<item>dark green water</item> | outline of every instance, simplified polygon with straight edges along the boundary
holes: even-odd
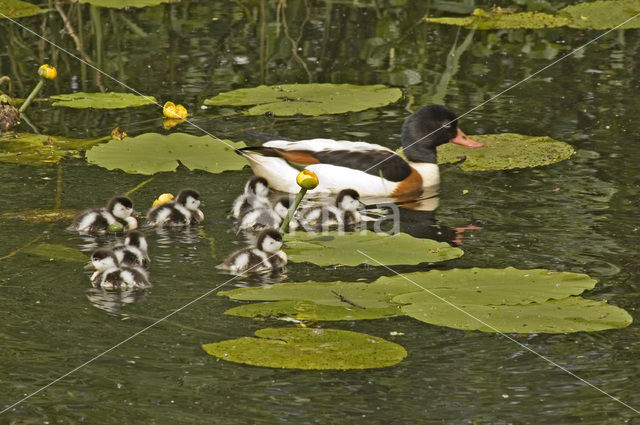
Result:
[[[235,138],[247,126],[292,138],[315,137],[349,138],[396,146],[406,106],[441,101],[462,114],[603,32],[566,29],[476,32],[455,73],[445,65],[450,46],[468,36],[470,31],[421,23],[425,13],[445,14],[446,2],[394,1],[362,2],[287,2],[285,21],[310,75],[294,60],[281,18],[277,27],[275,7],[268,2],[184,2],[144,9],[91,11],[87,5],[63,6],[77,31],[81,20],[85,50],[103,70],[143,93],[185,104],[196,123],[217,136]],[[249,335],[263,327],[284,325],[276,320],[256,321],[221,314],[236,303],[211,294],[0,415],[1,424],[135,423],[304,424],[383,424],[426,423],[467,424],[603,424],[640,423],[638,414],[501,336],[432,326],[407,318],[352,322],[321,323],[316,326],[354,330],[392,339],[405,347],[410,355],[397,366],[378,370],[313,372],[278,370],[227,363],[206,355],[200,344]],[[497,267],[540,268],[587,273],[599,282],[586,296],[620,306],[637,318],[640,268],[640,135],[638,91],[640,87],[640,37],[637,30],[616,31],[463,118],[460,125],[469,134],[508,132],[548,136],[571,143],[578,150],[572,159],[545,168],[472,174],[453,169],[443,174],[437,221],[444,229],[473,223],[483,229],[464,233],[464,257],[437,267]],[[50,261],[21,253],[0,261],[0,408],[6,408],[229,279],[212,267],[238,246],[227,213],[251,171],[214,174],[182,170],[162,174],[131,196],[141,211],[159,194],[189,186],[199,190],[205,203],[205,232],[215,239],[215,260],[208,240],[197,235],[149,235],[153,288],[138,300],[96,299],[81,264]],[[377,110],[317,118],[217,117],[215,111],[199,109],[204,99],[225,90],[267,84],[306,82],[386,84],[405,88],[406,96],[396,104]],[[78,159],[65,159],[57,166],[35,167],[0,163],[0,213],[54,206],[59,192],[63,209],[102,205],[111,195],[128,191],[147,177],[102,169]],[[635,408],[640,409],[636,380],[639,376],[640,330],[634,323],[625,329],[592,333],[515,336],[517,340]],[[5,19],[0,24],[0,74],[12,76],[16,96],[22,97],[34,83],[36,66],[45,61],[56,65],[61,75],[43,94],[98,89],[94,72]],[[158,107],[114,111],[76,110],[36,105],[29,110],[29,119],[41,133],[80,138],[105,136],[118,124],[132,135],[162,130]],[[41,241],[85,249],[86,240],[64,231],[68,223],[40,224],[0,220],[1,257],[43,234]],[[285,281],[374,279],[389,272],[376,268],[327,268],[291,263]],[[18,21],[75,52],[58,13]],[[452,75],[448,87],[437,92],[434,88],[444,74]],[[125,91],[104,76],[101,83],[110,90]],[[257,283],[251,278],[241,278],[232,285]],[[179,131],[202,134],[183,123]],[[26,123],[18,131],[33,131]],[[61,172],[62,191],[56,190]]]

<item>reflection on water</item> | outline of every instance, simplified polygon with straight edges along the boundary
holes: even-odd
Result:
[[[86,291],[86,296],[93,306],[114,315],[120,315],[122,310],[126,305],[138,302],[147,298],[148,294],[148,290],[124,291],[109,291],[99,288],[91,288]]]
[[[189,227],[178,227],[156,228],[153,230],[157,236],[156,243],[154,247],[157,251],[152,258],[159,263],[170,263],[173,261],[195,261],[198,257],[197,249],[203,238],[203,231],[201,226],[193,226]],[[178,247],[180,257],[178,260],[175,256],[175,251]]]

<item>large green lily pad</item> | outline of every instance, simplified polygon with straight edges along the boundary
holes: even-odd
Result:
[[[39,8],[37,5],[23,1],[17,0],[0,0],[0,19],[4,18],[4,16],[14,19],[24,17],[32,16],[43,12],[44,10]]]
[[[175,0],[75,0],[81,3],[88,3],[95,6],[113,8],[122,9],[128,7],[135,7],[139,8],[151,6],[155,6],[164,3],[169,3]]]
[[[459,162],[459,157],[464,155],[467,159],[458,166],[466,171],[477,171],[500,170],[544,166],[568,159],[574,152],[574,148],[567,143],[555,140],[545,136],[529,136],[512,133],[476,135],[470,137],[485,144],[482,148],[472,149],[467,148],[451,143],[441,145],[437,149],[439,163],[450,163]]]
[[[298,232],[293,236],[288,236],[286,241],[288,258],[293,262],[310,262],[321,266],[334,265],[340,265],[355,266],[361,264],[379,265],[379,263],[358,252],[359,250],[386,265],[430,263],[439,262],[461,257],[464,253],[461,249],[452,247],[447,243],[426,239],[415,238],[407,234],[401,233],[391,235],[366,231],[354,233],[329,232],[321,234],[304,233]]]
[[[62,261],[71,262],[86,263],[89,261],[89,257],[76,249],[60,244],[55,244],[42,243],[29,246],[23,249],[22,252],[29,254],[51,259]]]
[[[85,150],[105,139],[89,140],[70,139],[60,137],[27,133],[7,133],[0,136],[0,162],[4,162],[29,165],[44,165],[57,163],[62,158],[66,156],[77,156],[79,150]]]
[[[484,30],[522,28],[535,29],[568,26],[572,28],[583,29],[589,28],[602,30],[614,28],[633,17],[640,12],[640,0],[601,0],[590,2],[583,2],[563,8],[555,15],[533,12],[514,13],[494,12],[487,12],[477,9],[472,16],[464,17],[448,17],[426,18],[427,22],[459,26]],[[640,17],[636,17],[618,28],[624,29],[640,28]]]
[[[90,93],[78,92],[70,94],[63,94],[51,96],[52,100],[56,101],[51,105],[82,109],[88,108],[101,109],[114,109],[144,106],[158,103],[153,96],[140,96],[130,93],[119,93],[115,92],[103,93]]]
[[[462,311],[438,300],[410,304],[402,307],[403,312],[416,319],[430,324],[465,330],[479,330],[485,332],[520,333],[566,333],[584,331],[596,331],[626,327],[633,322],[631,316],[624,310],[601,301],[595,301],[577,297],[571,297],[563,299],[524,305],[491,305],[461,304],[457,305]]]
[[[174,133],[167,135],[162,135],[154,133],[147,133],[134,137],[128,137],[123,140],[113,140],[108,143],[99,145],[87,152],[86,157],[89,163],[95,164],[108,169],[120,169],[128,173],[143,174],[149,175],[159,172],[175,170],[179,165],[178,161],[190,169],[198,169],[218,173],[228,170],[241,170],[247,162],[233,151],[246,146],[243,142],[222,141],[216,140],[209,136],[195,136],[183,133]]]
[[[435,302],[436,298],[422,287],[455,304],[506,305],[538,303],[553,299],[559,299],[578,294],[594,288],[597,281],[584,274],[565,272],[555,272],[543,269],[522,270],[511,267],[502,269],[488,268],[454,269],[445,271],[437,270],[404,274],[404,277],[416,283],[414,292],[402,294],[394,297],[391,301],[398,304],[408,304],[424,302]],[[378,282],[392,281],[402,279],[401,275],[379,279]]]
[[[403,315],[398,306],[390,306],[379,308],[368,308],[363,306],[350,304],[344,301],[341,306],[318,304],[312,301],[304,300],[286,300],[284,301],[269,302],[245,304],[225,311],[225,314],[234,316],[245,317],[288,317],[303,321],[334,321],[375,319]]]
[[[230,105],[235,106],[247,106],[256,105],[245,111],[249,115],[261,115],[267,113],[272,113],[277,116],[290,116],[299,114],[313,116],[359,111],[384,106],[394,102],[401,98],[402,90],[381,85],[360,86],[348,84],[289,84],[276,86],[260,86],[253,88],[240,89],[222,93],[214,97],[205,100],[204,104],[210,106]]]
[[[246,337],[202,345],[207,354],[229,361],[263,367],[312,370],[353,369],[363,369],[387,367],[399,363],[407,354],[405,349],[399,345],[375,336],[349,331],[330,329],[293,328],[277,329],[272,327],[255,331],[256,338]]]

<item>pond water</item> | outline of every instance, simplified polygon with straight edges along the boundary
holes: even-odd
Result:
[[[79,263],[52,261],[20,252],[0,260],[0,359],[0,406],[2,410],[134,335],[131,339],[0,415],[0,424],[101,423],[192,423],[257,424],[290,423],[605,424],[640,423],[639,414],[500,335],[430,326],[407,317],[311,325],[364,332],[398,342],[409,351],[406,359],[394,367],[360,371],[306,371],[269,369],[220,361],[202,351],[201,344],[244,336],[264,327],[286,325],[276,320],[251,320],[222,314],[238,303],[212,293],[144,332],[152,323],[213,289],[258,284],[259,277],[231,280],[213,267],[240,245],[227,214],[250,174],[250,169],[216,174],[182,169],[161,174],[130,196],[142,212],[161,193],[187,187],[198,188],[205,203],[204,233],[170,234],[149,233],[152,289],[134,299],[121,299],[90,290],[89,274]],[[283,1],[284,15],[269,1],[188,2],[132,10],[98,9],[85,4],[62,5],[87,54],[102,70],[143,93],[184,104],[199,127],[217,136],[239,140],[247,127],[292,138],[325,137],[369,141],[396,148],[406,110],[433,102],[444,103],[462,114],[603,32],[571,29],[476,31],[424,23],[421,18],[489,8],[495,2],[393,1]],[[637,319],[640,275],[640,122],[637,118],[640,105],[640,36],[637,30],[617,30],[460,119],[466,134],[511,132],[548,136],[571,143],[578,150],[571,159],[551,166],[511,171],[468,173],[451,166],[442,175],[439,204],[433,223],[450,242],[456,235],[451,229],[472,224],[480,228],[463,233],[464,257],[432,266],[401,267],[401,271],[474,267],[542,268],[590,274],[599,284],[584,296],[622,307]],[[405,97],[394,105],[362,112],[314,117],[275,118],[220,114],[220,110],[200,108],[205,98],[235,88],[308,81],[362,84],[384,84],[404,88]],[[37,208],[82,208],[102,204],[114,194],[130,190],[149,177],[108,170],[69,157],[58,164],[39,167],[0,163],[0,214]],[[511,336],[635,409],[640,409],[639,377],[640,327],[636,323],[624,329],[591,333],[515,335]],[[0,75],[11,75],[16,97],[23,97],[35,83],[36,66],[47,61],[57,66],[60,75],[42,94],[125,89],[105,76],[98,80],[94,71],[15,24],[0,19]],[[29,121],[40,133],[76,138],[103,137],[118,125],[132,135],[163,131],[160,110],[154,106],[111,111],[56,108],[38,102],[28,110]],[[2,258],[33,240],[91,251],[86,240],[65,230],[69,222],[37,223],[1,219]],[[284,282],[373,279],[392,273],[380,267],[323,267],[290,263]],[[61,16],[54,10],[39,16],[19,19],[19,23],[76,53]],[[473,37],[456,66],[446,64],[450,50],[467,37]],[[533,7],[555,9],[568,2],[519,2]],[[203,134],[184,123],[176,131]],[[298,42],[294,58],[289,38]],[[527,10],[509,1],[498,4]],[[35,131],[24,122],[18,131]]]

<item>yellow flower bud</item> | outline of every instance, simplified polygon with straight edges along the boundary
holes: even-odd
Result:
[[[45,64],[40,66],[38,70],[38,74],[43,78],[52,80],[56,78],[57,76],[57,72],[56,68],[47,64]]]
[[[318,177],[314,172],[304,169],[297,175],[296,180],[297,184],[301,187],[307,190],[311,190],[317,187],[319,183]]]
[[[184,106],[180,104],[176,105],[172,102],[169,101],[164,104],[163,111],[164,116],[168,118],[185,120],[188,116],[188,112]]]
[[[165,194],[161,194],[153,203],[154,208],[156,206],[165,204],[173,200],[174,196],[170,193],[163,193]]]
[[[119,127],[117,127],[112,130],[111,135],[112,139],[121,140],[122,140],[129,135],[123,130]]]

